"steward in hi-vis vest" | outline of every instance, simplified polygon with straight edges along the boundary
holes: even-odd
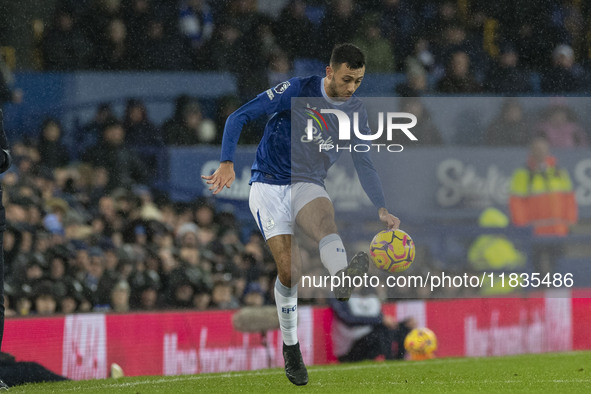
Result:
[[[513,224],[517,226],[533,226],[536,235],[563,236],[568,234],[570,225],[576,224],[578,216],[578,210],[571,180],[567,171],[558,167],[555,158],[549,154],[549,147],[547,141],[542,138],[537,138],[532,142],[529,159],[526,167],[517,169],[514,173],[511,181],[509,205]]]

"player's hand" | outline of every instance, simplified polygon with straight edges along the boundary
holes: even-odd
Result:
[[[213,191],[214,195],[222,191],[224,187],[230,188],[231,185],[235,179],[234,165],[233,162],[228,161],[226,162],[222,162],[218,168],[213,174],[208,176],[202,175],[202,179],[206,180],[206,184],[211,185],[208,190]]]
[[[387,227],[391,230],[395,230],[399,229],[400,223],[400,219],[393,215],[389,213],[387,209],[382,207],[379,211],[379,217],[382,222],[386,223]]]

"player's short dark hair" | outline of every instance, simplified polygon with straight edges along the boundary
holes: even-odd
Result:
[[[343,43],[335,46],[332,52],[330,62],[330,66],[337,66],[344,63],[351,69],[357,69],[362,68],[365,64],[365,56],[361,49],[354,45],[349,43]]]

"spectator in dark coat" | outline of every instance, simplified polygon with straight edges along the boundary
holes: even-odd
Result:
[[[100,141],[103,130],[106,125],[117,120],[110,103],[100,103],[93,118],[89,123],[80,126],[80,131],[77,133],[75,142],[76,152],[77,156],[83,154],[86,150]]]
[[[163,134],[167,145],[188,146],[214,142],[216,137],[216,131],[214,122],[204,118],[199,105],[196,101],[190,100],[181,104],[180,114],[176,112],[174,120],[166,122],[163,126]]]
[[[212,36],[214,28],[214,20],[212,11],[205,0],[182,0],[179,5],[179,29],[186,39],[190,41],[190,46],[197,49],[202,47]]]
[[[125,130],[126,142],[130,147],[143,146],[161,146],[164,144],[162,136],[157,127],[149,120],[146,107],[142,101],[137,99],[128,99],[123,124]]]
[[[77,29],[72,13],[65,9],[58,9],[55,14],[53,24],[47,31],[43,38],[41,46],[45,70],[56,71],[74,70],[87,68],[90,64],[90,60],[92,55],[92,45],[86,38],[82,32]]]
[[[153,19],[153,12],[149,0],[131,0],[127,2],[127,7],[124,8],[123,17],[127,30],[127,36],[130,47],[132,51],[141,45],[148,33],[150,23]]]
[[[331,5],[322,21],[318,37],[323,37],[317,42],[321,45],[318,49],[319,54],[331,53],[332,49],[336,44],[344,42],[350,42],[357,29],[359,19],[354,12],[354,2],[351,0],[333,0]]]
[[[435,40],[435,44],[433,47],[436,65],[441,66],[438,68],[444,68],[446,62],[454,56],[458,52],[463,52],[467,54],[469,58],[471,67],[473,71],[485,70],[488,63],[488,56],[483,52],[481,42],[476,38],[471,37],[464,27],[458,23],[453,23],[445,27]]]
[[[105,168],[109,177],[107,188],[109,191],[120,186],[129,187],[134,184],[141,184],[145,182],[146,176],[142,163],[133,152],[124,145],[125,133],[123,126],[118,122],[111,122],[106,125],[103,132],[103,140],[95,146],[90,148],[83,156],[83,161],[91,164],[96,168]]]
[[[442,145],[443,143],[443,139],[438,129],[432,119],[428,109],[419,97],[409,97],[408,98],[404,98],[400,101],[403,111],[415,115],[417,119],[417,125],[412,128],[412,132],[418,139],[418,141],[411,141],[402,133],[396,133],[393,142],[398,143],[405,147],[418,147]]]
[[[180,38],[167,32],[163,21],[157,18],[155,18],[148,23],[146,34],[135,45],[128,48],[133,51],[134,55],[132,62],[132,68],[142,70],[186,70],[190,69],[190,47],[184,44]]]
[[[58,121],[54,119],[48,119],[43,123],[39,141],[38,148],[40,156],[40,164],[44,166],[52,169],[65,166],[69,163],[69,155],[65,145],[61,143],[61,127]]]
[[[288,4],[282,11],[274,27],[274,31],[278,41],[282,43],[282,49],[287,52],[290,59],[299,58],[311,57],[309,43],[314,41],[314,26],[307,17],[305,13],[306,9],[305,1],[301,0],[291,0]]]
[[[437,83],[437,91],[442,93],[455,94],[461,94],[463,93],[472,94],[481,92],[482,88],[470,72],[470,59],[466,52],[458,51],[452,54],[447,64],[445,76]]]
[[[575,63],[575,58],[573,49],[569,45],[561,44],[555,48],[552,54],[553,66],[547,71],[542,74],[541,87],[543,93],[562,93],[581,92],[585,90],[590,91],[586,84],[586,77],[584,71],[579,65]]]
[[[495,118],[486,131],[485,136],[485,141],[488,146],[524,146],[528,144],[531,136],[530,130],[525,119],[523,107],[517,99],[508,99],[502,103],[499,115]]]
[[[94,63],[95,67],[100,70],[110,71],[119,70],[127,70],[133,68],[134,61],[132,57],[127,39],[127,29],[124,23],[121,19],[112,19],[105,28],[104,33],[105,39],[100,42],[96,53],[96,57]]]
[[[532,89],[528,74],[518,67],[519,58],[515,48],[511,45],[504,45],[495,64],[491,68],[485,79],[484,86],[486,91],[502,94],[513,94],[530,92]]]

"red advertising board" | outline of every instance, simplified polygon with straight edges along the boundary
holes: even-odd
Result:
[[[18,360],[38,362],[55,372],[73,379],[107,378],[111,363],[118,363],[128,376],[147,375],[172,375],[259,369],[282,366],[281,337],[277,330],[264,333],[241,333],[232,327],[232,311],[192,312],[176,312],[117,314],[83,314],[43,318],[37,317],[7,319],[6,324],[3,350],[16,356]],[[508,298],[504,299],[477,299],[430,301],[406,301],[384,306],[384,311],[401,319],[411,315],[422,325],[431,328],[439,338],[438,356],[483,356],[591,349],[591,340],[587,329],[591,324],[591,298]],[[304,359],[307,364],[322,364],[335,362],[331,342],[332,312],[327,308],[300,307],[299,312],[299,336]]]

